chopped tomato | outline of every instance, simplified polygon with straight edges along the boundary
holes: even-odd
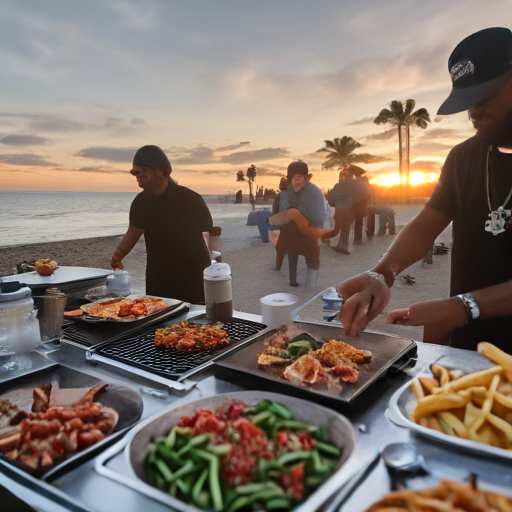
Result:
[[[221,434],[224,432],[226,426],[225,422],[221,420],[209,410],[203,410],[199,412],[198,417],[193,427],[193,435],[208,433],[212,433]]]
[[[277,435],[278,443],[278,444],[282,446],[287,445],[288,441],[289,443],[288,431],[279,431]]]
[[[232,421],[238,420],[237,419],[241,416],[243,409],[244,408],[240,405],[235,403],[232,403],[229,408],[228,413],[228,418]]]
[[[282,486],[286,489],[292,489],[294,500],[301,501],[305,495],[303,482],[305,475],[304,463],[301,463],[292,467],[289,474],[284,474],[281,478],[281,482]]]
[[[313,439],[309,433],[305,434],[303,434],[299,435],[299,440],[301,443],[304,450],[311,450],[315,444],[315,440]]]

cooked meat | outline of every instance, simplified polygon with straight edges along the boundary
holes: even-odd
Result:
[[[285,369],[283,375],[286,379],[295,384],[300,384],[304,382],[314,384],[323,373],[323,368],[319,361],[310,355],[307,354],[300,357]]]
[[[284,358],[278,356],[266,354],[260,354],[258,357],[258,365],[262,365],[283,364],[290,363],[290,359]]]
[[[160,347],[170,348],[174,347],[178,352],[188,352],[212,349],[222,346],[228,345],[230,341],[226,331],[222,329],[222,324],[200,326],[186,322],[180,322],[182,323],[170,325],[164,328],[157,329],[155,333],[155,346]]]
[[[359,377],[359,372],[357,367],[354,363],[350,362],[341,362],[336,366],[329,370],[329,374],[340,378],[343,382],[356,383]]]
[[[357,365],[368,363],[371,361],[372,355],[370,351],[360,350],[342,341],[327,340],[321,348],[313,353],[315,358],[317,358],[323,365],[331,367],[337,366],[338,362],[344,362],[351,361]]]
[[[43,386],[39,388],[34,388],[33,393],[33,402],[31,410],[37,413],[44,412],[48,409],[50,400],[50,394],[52,386],[53,385],[49,384]]]

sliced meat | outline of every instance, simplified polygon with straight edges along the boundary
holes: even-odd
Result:
[[[286,379],[295,384],[307,383],[314,384],[323,373],[323,368],[319,361],[310,355],[307,354],[300,357],[285,369],[283,375]]]
[[[340,378],[343,382],[356,383],[359,377],[359,372],[357,367],[358,366],[351,362],[340,362],[337,366],[333,368],[328,371],[329,374]]]
[[[283,364],[290,363],[290,359],[283,358],[278,356],[266,354],[260,354],[258,358],[258,365],[262,365]]]

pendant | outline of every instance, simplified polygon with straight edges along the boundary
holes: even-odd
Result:
[[[511,210],[506,210],[501,206],[495,211],[491,211],[489,214],[490,220],[485,221],[485,230],[492,233],[495,236],[505,231],[510,229],[510,219],[512,212]]]

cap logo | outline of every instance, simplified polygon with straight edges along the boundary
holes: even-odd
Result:
[[[454,82],[460,78],[474,73],[474,64],[470,61],[461,61],[450,68],[450,73],[452,78],[452,82]]]

